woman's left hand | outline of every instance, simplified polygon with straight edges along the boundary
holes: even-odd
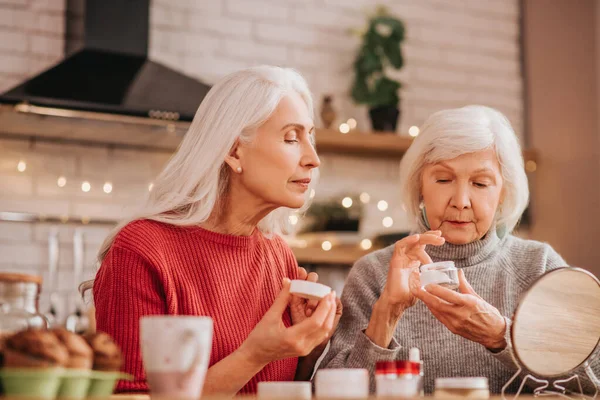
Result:
[[[467,281],[462,270],[459,270],[459,293],[435,284],[430,284],[424,289],[420,286],[420,282],[415,282],[411,288],[415,296],[423,302],[437,319],[442,323],[453,333],[480,344],[492,351],[502,351],[507,345],[505,338],[506,321],[499,311],[480,297]]]
[[[293,295],[290,304],[290,308],[292,323],[294,326],[312,315],[318,304],[318,301],[314,300],[307,300]],[[300,267],[298,269],[298,277],[295,279],[302,280],[306,280],[312,282],[318,282],[318,274],[314,272],[308,273],[304,268]],[[331,334],[335,332],[342,314],[342,304],[339,298],[336,297],[336,313]],[[319,355],[323,352],[330,338],[328,338],[320,345],[312,352]]]

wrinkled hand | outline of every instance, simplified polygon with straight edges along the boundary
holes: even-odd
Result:
[[[420,282],[411,282],[411,289],[414,295],[426,305],[435,317],[453,333],[480,344],[493,351],[503,350],[507,344],[504,337],[506,329],[506,321],[499,311],[480,297],[466,280],[463,270],[459,270],[459,293],[435,284],[427,285],[425,289],[421,288]]]
[[[410,288],[412,282],[418,281],[418,269],[421,264],[432,263],[431,259],[425,251],[426,245],[442,245],[445,241],[441,235],[441,231],[431,231],[421,234],[411,235],[396,242],[390,264],[386,284],[382,292],[381,299],[390,307],[402,312],[415,304],[417,300]]]
[[[249,356],[256,363],[265,364],[280,359],[306,356],[331,336],[336,315],[336,304],[334,292],[322,299],[310,317],[288,328],[284,325],[282,317],[288,306],[292,297],[290,293],[290,279],[284,278],[283,288],[271,307],[259,322],[239,349]]]
[[[320,302],[317,300],[307,300],[297,296],[292,295],[290,303],[290,311],[293,325],[297,325],[306,319],[311,317]],[[342,304],[339,298],[335,297],[335,292],[334,295],[336,304],[334,321],[332,331],[330,336],[324,340],[324,342],[318,345],[311,354],[311,356],[319,357],[325,349],[330,337],[336,329],[338,325],[343,312]],[[318,274],[314,272],[307,273],[306,269],[299,267],[297,280],[306,280],[312,282],[318,282]]]

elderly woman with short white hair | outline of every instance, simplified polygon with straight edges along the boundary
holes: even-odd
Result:
[[[489,378],[490,391],[498,393],[516,370],[512,359],[509,332],[512,314],[521,295],[535,279],[547,271],[567,264],[547,243],[521,239],[511,235],[527,205],[529,194],[521,148],[508,120],[498,111],[484,106],[469,106],[438,112],[429,117],[403,159],[400,168],[402,197],[415,233],[386,248],[373,252],[357,261],[350,273],[342,297],[344,313],[322,368],[368,368],[372,374],[377,360],[407,359],[410,347],[420,348],[425,368],[425,392],[433,392],[435,377],[480,376]],[[433,284],[421,287],[418,269],[419,265],[452,260],[458,270],[459,286],[457,291]]]

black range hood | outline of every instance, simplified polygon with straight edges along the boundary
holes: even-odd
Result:
[[[88,119],[111,120],[106,114],[134,117],[120,120],[147,123],[153,121],[191,121],[200,103],[209,90],[210,86],[148,59],[149,15],[149,0],[86,0],[84,47],[55,66],[0,95],[0,103],[15,106],[15,111],[35,114]],[[141,122],[141,118],[150,120]]]

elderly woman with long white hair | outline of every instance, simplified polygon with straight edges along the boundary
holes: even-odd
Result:
[[[133,382],[120,382],[117,391],[148,391],[139,345],[139,318],[146,315],[199,315],[212,317],[214,322],[213,346],[203,394],[231,395],[255,392],[259,381],[308,380],[341,315],[341,304],[333,292],[317,303],[306,301],[290,294],[290,279],[317,280],[317,275],[299,268],[291,250],[278,234],[288,229],[290,210],[307,208],[310,189],[315,180],[320,162],[314,147],[313,103],[305,80],[294,70],[264,66],[233,73],[216,83],[201,104],[181,145],[155,181],[146,205],[135,217],[122,222],[106,240],[99,253],[100,267],[93,285],[98,330],[111,334],[123,350],[126,371],[134,376]]]
[[[512,315],[522,293],[546,271],[565,266],[565,262],[549,244],[517,238],[511,234],[527,205],[529,194],[521,148],[508,120],[499,111],[481,106],[469,106],[437,112],[429,117],[401,162],[400,171],[401,195],[415,233],[386,248],[373,252],[357,261],[350,273],[343,294],[344,314],[332,341],[332,347],[321,366],[326,368],[357,367],[373,370],[377,360],[408,359],[410,347],[420,348],[425,368],[425,392],[433,392],[435,377],[482,376],[489,378],[490,391],[498,393],[515,372],[509,333]],[[418,272],[419,265],[452,260],[458,269],[459,283],[458,292],[432,283],[422,288]]]

